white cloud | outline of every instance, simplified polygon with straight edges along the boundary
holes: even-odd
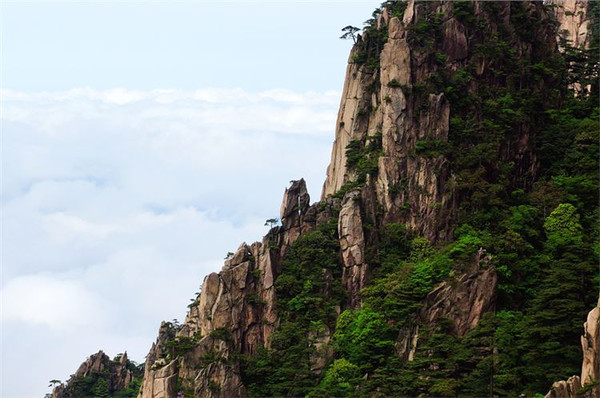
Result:
[[[58,212],[43,216],[43,221],[44,227],[48,232],[49,237],[53,243],[65,244],[77,239],[82,239],[95,241],[107,238],[109,234],[114,233],[117,229],[111,225],[89,222],[79,217],[66,214],[62,212]]]
[[[17,277],[10,280],[2,290],[2,297],[3,305],[2,316],[3,322],[19,321],[21,322],[45,325],[55,330],[65,330],[85,326],[100,325],[107,322],[106,316],[103,312],[102,300],[87,290],[79,281],[71,279],[58,279],[50,275],[40,274],[36,274]]]
[[[84,88],[58,92],[30,93],[3,91],[2,139],[3,193],[3,245],[2,326],[5,336],[2,362],[7,363],[18,358],[36,358],[36,365],[27,370],[30,381],[25,388],[19,381],[18,369],[3,368],[3,393],[13,397],[18,390],[25,397],[44,395],[49,378],[65,379],[86,357],[101,348],[113,355],[127,349],[134,359],[142,362],[162,319],[184,318],[186,307],[207,273],[220,269],[225,253],[234,250],[243,241],[250,243],[265,234],[264,219],[277,216],[283,192],[290,179],[306,178],[315,201],[318,197],[329,156],[339,96],[335,93],[296,93],[282,89],[253,93],[239,89],[167,90],[96,90]],[[27,336],[35,344],[12,343],[17,336]]]

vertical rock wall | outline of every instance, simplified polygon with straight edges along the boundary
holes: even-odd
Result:
[[[589,46],[588,26],[590,21],[587,12],[588,1],[584,0],[550,0],[549,3],[556,5],[556,17],[559,23],[559,37],[563,38],[569,41],[571,46],[580,48]]]
[[[326,178],[323,189],[322,198],[335,194],[344,184],[355,179],[357,175],[346,168],[346,148],[350,142],[380,135],[382,140],[382,154],[378,160],[378,171],[376,180],[369,182],[375,186],[376,201],[383,206],[385,222],[402,221],[431,239],[446,238],[449,231],[438,228],[442,210],[450,208],[451,194],[444,187],[449,178],[447,160],[442,156],[427,159],[413,156],[416,142],[420,140],[434,140],[447,141],[449,124],[449,105],[443,94],[431,94],[424,102],[409,93],[416,83],[423,81],[431,71],[427,62],[410,47],[407,26],[413,24],[415,16],[422,10],[421,5],[415,5],[414,1],[409,1],[402,22],[398,17],[390,18],[385,11],[378,20],[378,25],[387,28],[388,39],[380,53],[380,68],[372,70],[354,61],[358,46],[351,52],[336,128],[336,134]],[[448,43],[465,41],[464,37],[453,37],[446,39]],[[455,30],[447,34],[460,36],[460,31]]]
[[[417,2],[409,0],[402,17],[393,17],[385,11],[378,17],[377,26],[387,30],[387,39],[380,54],[378,69],[358,62],[356,54],[360,51],[362,42],[370,40],[368,34],[353,49],[350,56],[336,127],[336,134],[321,198],[333,195],[348,182],[356,180],[356,172],[347,167],[346,151],[349,143],[354,140],[368,141],[369,137],[382,137],[382,150],[378,159],[377,172],[369,177],[366,184],[371,187],[382,210],[381,222],[401,222],[432,241],[450,240],[459,198],[455,189],[457,182],[444,151],[420,155],[417,150],[425,143],[435,143],[441,147],[449,143],[450,121],[453,110],[443,91],[422,92],[424,86],[439,77],[441,72],[452,74],[462,68],[476,66],[477,78],[485,81],[490,85],[507,85],[491,72],[493,65],[489,59],[477,55],[476,50],[484,41],[471,27],[463,24],[454,14],[454,3],[445,1]],[[556,51],[556,44],[552,32],[545,31],[550,25],[540,26],[534,35],[548,40],[535,48],[521,38],[511,25],[511,13],[522,12],[519,3],[497,2],[495,11],[488,10],[481,1],[472,1],[475,19],[484,23],[489,34],[506,31],[510,37],[509,45],[517,50],[520,57],[529,58]],[[537,172],[537,163],[528,126],[523,125],[497,146],[499,162],[514,163],[514,184],[525,186],[532,183]],[[565,10],[574,3],[576,15],[567,14],[564,24],[581,40],[585,40],[585,17],[580,16],[581,3],[566,0]],[[419,27],[433,24],[432,15],[441,16],[434,44],[417,44]],[[524,7],[530,18],[547,18],[540,2],[525,2]],[[464,94],[477,90],[477,82],[472,80]]]
[[[231,258],[226,260],[222,270],[205,277],[200,296],[191,308],[182,327],[173,333],[164,324],[147,358],[146,373],[138,398],[165,398],[174,396],[181,387],[191,390],[199,397],[245,396],[246,391],[241,379],[238,355],[254,355],[260,347],[268,347],[271,335],[278,325],[277,307],[274,283],[279,274],[280,262],[297,238],[331,217],[331,207],[339,207],[338,228],[342,282],[348,293],[348,307],[360,307],[359,293],[369,279],[370,267],[365,257],[365,248],[374,239],[364,226],[369,222],[376,227],[398,221],[434,242],[450,239],[458,201],[454,187],[456,182],[447,157],[443,153],[421,156],[416,153],[418,142],[437,142],[444,146],[449,141],[451,105],[443,92],[419,93],[419,88],[443,67],[431,57],[430,49],[414,45],[415,25],[430,15],[443,15],[435,50],[446,59],[444,68],[454,72],[471,60],[472,38],[468,30],[453,14],[453,3],[445,1],[419,2],[409,0],[402,17],[394,17],[385,11],[378,17],[377,28],[387,30],[387,38],[379,52],[379,68],[370,68],[356,62],[360,45],[355,46],[350,55],[336,127],[335,140],[320,205],[312,205],[303,180],[294,181],[285,192],[280,212],[281,226],[273,229],[259,242],[250,245],[242,244]],[[458,275],[454,284],[441,284],[428,296],[419,317],[418,323],[433,323],[441,317],[452,319],[456,335],[463,335],[476,325],[486,311],[494,310],[496,275],[493,269],[479,269],[469,274]],[[347,146],[358,139],[364,144],[381,139],[381,150],[377,159],[377,172],[368,176],[360,188],[351,189],[341,198],[331,197],[348,183],[357,179],[357,171],[347,168]],[[537,168],[528,129],[517,131],[514,141],[502,143],[498,150],[500,161],[515,162],[515,176],[534,175]],[[418,328],[416,324],[404,329],[398,339],[397,352],[406,359],[411,360],[418,341]],[[501,22],[492,22],[479,1],[472,1],[474,12],[488,25],[491,32],[498,30],[496,23],[508,24],[511,8],[509,2],[499,3]],[[585,30],[584,24],[564,13],[568,34],[580,37]],[[192,348],[180,355],[169,355],[169,349],[176,340],[193,341]],[[490,65],[483,57],[477,64],[477,73],[484,79]],[[534,50],[515,39],[515,44],[524,57]],[[310,360],[316,372],[324,366],[323,358],[315,357]],[[319,346],[329,339],[330,330],[320,336],[312,336]],[[526,2],[532,15],[540,12],[540,4]],[[597,341],[586,339],[588,346],[597,353]],[[597,362],[590,362],[586,369],[596,369]],[[556,47],[552,36],[547,48]]]
[[[161,326],[158,337],[146,359],[145,376],[138,398],[172,398],[179,390],[193,391],[194,395],[202,398],[244,396],[246,391],[241,378],[240,364],[236,357],[240,355],[255,355],[260,347],[269,347],[270,337],[278,324],[274,283],[279,272],[279,262],[300,235],[314,229],[316,225],[329,219],[328,212],[335,200],[331,200],[323,206],[311,205],[304,179],[293,182],[285,191],[280,213],[282,225],[271,230],[262,240],[251,245],[241,244],[234,254],[227,259],[219,273],[211,273],[204,279],[200,295],[191,306],[184,323],[179,329],[165,323]],[[188,351],[178,354],[173,351],[172,344],[177,341],[190,343]],[[323,365],[319,359],[315,357],[315,369]]]

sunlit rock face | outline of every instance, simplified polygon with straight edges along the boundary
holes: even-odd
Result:
[[[66,382],[66,384],[61,384],[53,388],[52,394],[52,398],[62,398],[74,396],[73,387],[80,381],[95,374],[102,373],[105,377],[107,391],[119,391],[127,388],[133,380],[133,373],[128,368],[129,360],[126,352],[118,356],[113,360],[101,350],[99,352],[90,356],[81,364],[77,370]]]
[[[455,73],[468,64],[474,67],[476,77],[465,87],[465,95],[477,91],[480,80],[490,86],[505,84],[493,75],[491,61],[484,56],[475,56],[472,29],[455,16],[454,3],[450,1],[417,2],[408,0],[402,15],[393,15],[384,10],[377,18],[376,27],[386,32],[385,40],[371,45],[379,60],[375,66],[359,62],[361,45],[371,39],[367,36],[360,37],[351,51],[335,131],[335,138],[320,203],[311,204],[304,179],[292,180],[284,193],[280,213],[281,225],[273,228],[258,242],[242,245],[225,261],[221,271],[206,276],[200,294],[192,304],[182,326],[163,325],[146,361],[145,378],[138,398],[159,398],[176,396],[179,391],[188,391],[199,397],[245,396],[247,392],[242,380],[240,356],[254,356],[262,347],[267,348],[279,322],[275,285],[284,260],[290,253],[292,245],[303,235],[332,220],[337,222],[341,279],[347,298],[344,308],[361,308],[361,290],[367,285],[372,270],[367,251],[377,240],[373,230],[391,223],[402,223],[415,234],[436,245],[451,239],[462,197],[457,187],[460,183],[443,148],[450,144],[453,106],[444,90],[424,92],[422,86],[442,72]],[[396,353],[409,362],[419,348],[419,326],[432,327],[441,319],[448,320],[455,336],[465,336],[496,305],[497,273],[479,254],[472,267],[456,273],[451,281],[441,282],[427,295],[414,319],[400,333],[396,341]],[[521,128],[494,149],[498,163],[487,165],[492,172],[501,163],[513,164],[514,186],[526,186],[534,181],[539,169],[529,128]],[[473,11],[491,33],[501,28],[510,30],[511,2],[499,2],[493,16],[482,1],[472,1]],[[310,358],[311,371],[318,376],[332,355],[327,345],[334,331],[326,327],[309,333],[310,343],[315,349]],[[426,46],[415,44],[415,25],[430,13],[444,16],[434,45],[439,57],[432,57]],[[534,48],[514,35],[510,44],[518,48],[522,57],[532,58],[534,52],[555,52],[558,46],[556,32],[542,29],[531,33],[542,39],[540,48]],[[570,10],[581,6],[577,3],[567,0],[558,19],[571,36],[585,43],[585,19],[571,17]],[[584,349],[591,353],[583,366],[593,379],[597,367],[597,318],[589,320]],[[364,173],[352,159],[351,148],[358,151],[371,147],[369,173]],[[534,18],[546,18],[540,2],[525,2],[527,16]],[[434,143],[435,147],[425,155],[421,152],[424,144]],[[570,381],[560,391],[575,391],[575,381]],[[331,278],[331,273],[324,270],[323,279]]]

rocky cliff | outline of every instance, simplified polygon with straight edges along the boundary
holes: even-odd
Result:
[[[556,5],[556,17],[559,23],[558,38],[568,40],[571,46],[579,48],[590,46],[590,37],[588,28],[590,21],[589,15],[587,13],[587,1],[577,0],[553,0],[549,2]]]
[[[451,165],[454,155],[448,148],[457,144],[460,138],[451,129],[451,118],[459,116],[461,112],[482,113],[482,109],[451,109],[451,102],[457,103],[453,89],[463,90],[460,95],[476,95],[480,90],[510,83],[495,72],[501,61],[493,56],[490,49],[482,50],[490,44],[468,24],[477,18],[487,24],[487,33],[493,35],[500,31],[508,32],[510,46],[519,50],[518,58],[535,60],[554,51],[556,34],[548,24],[537,24],[534,34],[541,39],[533,46],[524,39],[514,21],[517,16],[537,21],[548,16],[536,2],[510,3],[469,2],[460,4],[460,8],[451,2],[423,2],[407,1],[393,13],[385,12],[378,14],[374,27],[365,34],[351,52],[336,127],[336,133],[326,180],[323,187],[322,199],[352,185],[366,185],[373,194],[373,202],[379,204],[383,222],[402,221],[432,241],[450,239],[458,204],[465,197],[460,188],[464,179]],[[514,163],[514,181],[523,186],[531,184],[537,173],[537,163],[532,146],[532,130],[522,125],[518,133],[499,138],[496,149],[499,162]],[[569,1],[561,9],[562,26],[579,42],[586,38],[585,15],[579,2]],[[377,153],[372,155],[373,163],[367,171],[354,161],[356,148],[367,148],[378,141]],[[458,88],[460,78],[470,68],[475,69],[474,77]],[[491,165],[482,173],[497,169],[499,164]],[[521,90],[530,84],[521,78]],[[540,87],[526,87],[532,90],[544,90]]]
[[[258,243],[241,244],[219,272],[207,276],[182,325],[164,322],[145,362],[144,379],[137,398],[169,398],[178,395],[204,397],[284,395],[424,395],[445,396],[533,392],[524,360],[549,338],[547,329],[528,335],[522,330],[538,326],[528,312],[544,300],[535,301],[540,282],[546,281],[551,299],[555,289],[553,263],[583,264],[591,258],[590,251],[562,247],[571,257],[563,259],[559,253],[546,240],[557,227],[546,228],[545,219],[558,204],[578,197],[546,175],[555,146],[542,142],[566,96],[565,67],[559,51],[559,33],[581,46],[588,42],[586,6],[569,0],[552,7],[541,2],[437,1],[410,1],[386,2],[386,7],[376,11],[350,52],[330,163],[319,203],[311,204],[304,180],[293,181],[284,193],[280,213],[281,225],[273,228]],[[598,378],[597,310],[585,326],[583,385]],[[590,270],[579,266],[570,298],[581,304]],[[587,131],[577,134],[578,151],[588,141]],[[577,223],[563,233],[575,234],[584,227]],[[541,186],[554,196],[540,199]],[[579,234],[566,243],[584,243]],[[564,388],[577,390],[573,380]],[[554,396],[562,394],[556,386]]]
[[[203,282],[200,295],[190,307],[184,324],[177,328],[167,322],[161,325],[158,338],[146,359],[144,382],[140,390],[139,398],[165,398],[173,396],[180,390],[199,397],[234,396],[243,396],[247,393],[241,379],[239,355],[255,355],[259,349],[270,345],[270,338],[278,323],[274,282],[279,273],[281,259],[289,252],[291,246],[300,236],[331,219],[335,207],[339,207],[339,200],[331,199],[311,206],[304,179],[293,181],[285,191],[280,212],[281,226],[273,228],[262,240],[251,245],[241,244],[235,253],[226,260],[221,271],[207,276]]]
[[[452,192],[446,188],[450,178],[447,159],[443,156],[428,158],[413,156],[416,143],[424,140],[447,142],[449,126],[449,104],[443,93],[414,94],[411,90],[415,83],[425,81],[435,68],[427,62],[425,55],[409,43],[411,39],[407,28],[414,24],[418,14],[427,12],[425,5],[408,1],[403,17],[392,17],[386,12],[379,15],[376,28],[386,30],[387,39],[386,43],[372,43],[368,33],[351,51],[336,127],[336,134],[322,195],[322,199],[339,191],[346,184],[364,178],[354,164],[348,165],[347,151],[351,143],[364,146],[367,141],[380,141],[381,153],[377,154],[373,172],[366,176],[369,184],[375,195],[374,200],[383,207],[385,221],[402,220],[431,239],[448,238],[449,226],[445,224],[452,214]],[[370,51],[379,46],[380,68],[370,68],[358,61],[365,51]],[[466,47],[457,42],[453,49],[447,44],[452,62],[466,58]],[[453,32],[447,31],[444,40],[448,42],[462,39],[466,43],[464,32]],[[462,51],[464,55],[459,54],[454,51]]]
[[[139,379],[140,371],[138,367],[129,360],[126,352],[112,359],[101,350],[97,353],[92,355],[84,361],[73,375],[65,383],[54,387],[52,393],[52,398],[73,398],[92,395],[103,396],[108,396],[108,394],[121,393],[123,397],[128,392],[135,391],[139,387],[139,383],[135,383],[135,379]]]
[[[518,8],[510,3],[496,3],[492,9],[484,2],[473,2],[457,11],[453,2],[416,2],[411,0],[382,11],[351,51],[336,127],[335,140],[320,203],[311,206],[303,180],[295,181],[285,192],[281,210],[281,226],[273,229],[262,241],[250,245],[242,244],[221,270],[206,277],[199,297],[190,310],[182,327],[174,331],[169,339],[160,337],[147,357],[145,379],[138,398],[158,398],[171,396],[179,389],[201,397],[246,395],[237,356],[256,354],[261,347],[269,347],[271,337],[279,322],[274,284],[281,270],[281,263],[298,237],[333,217],[337,218],[341,282],[347,293],[346,308],[360,308],[360,291],[367,284],[373,264],[369,264],[367,247],[376,244],[378,237],[374,230],[389,223],[403,223],[412,231],[434,243],[450,239],[463,192],[459,189],[462,176],[451,167],[451,155],[446,149],[450,147],[452,109],[447,88],[435,83],[436,79],[452,79],[464,69],[472,68],[479,80],[464,84],[464,95],[507,83],[494,71],[498,60],[480,51],[484,41],[468,23],[465,14],[486,24],[489,32],[505,29],[521,58],[533,58],[556,50],[555,34],[542,23],[534,34],[540,37],[534,49],[512,25],[512,13],[539,19],[546,18],[541,5],[528,2]],[[494,309],[497,278],[493,266],[486,269],[463,271],[451,282],[439,284],[425,299],[414,324],[431,325],[441,318],[450,318],[457,336],[463,336],[476,325],[485,313]],[[524,186],[531,183],[538,168],[531,144],[531,130],[522,125],[516,134],[500,138],[492,149],[498,161],[514,163],[514,184]],[[416,326],[401,330],[396,346],[400,356],[411,359],[418,344],[418,330]],[[170,353],[168,348],[190,342],[186,352]],[[492,174],[499,164],[488,164],[483,172]],[[328,341],[331,333],[326,333],[321,340]]]

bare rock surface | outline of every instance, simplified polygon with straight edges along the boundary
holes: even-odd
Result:
[[[444,318],[451,322],[453,334],[459,337],[463,336],[476,327],[484,314],[495,310],[497,283],[497,276],[495,268],[491,267],[460,275],[456,280],[443,282],[427,295],[420,310],[415,319],[405,327],[401,329],[396,342],[396,353],[405,360],[412,361],[417,350],[421,327],[433,328],[438,320]]]
[[[559,36],[569,41],[571,46],[580,48],[589,46],[588,28],[590,21],[587,12],[587,6],[588,2],[584,0],[549,0],[549,3],[556,5],[556,17],[559,24]]]
[[[363,221],[361,216],[360,201],[360,191],[354,191],[347,193],[343,201],[338,221],[338,232],[340,243],[341,254],[343,265],[342,282],[344,286],[349,293],[350,299],[349,307],[354,308],[359,307],[358,294],[365,284],[367,279],[367,266],[364,261],[364,253],[365,243],[363,231]]]
[[[419,315],[420,319],[429,325],[434,325],[437,320],[441,318],[449,319],[453,325],[454,332],[458,337],[463,336],[477,325],[485,313],[495,309],[497,275],[494,268],[490,268],[471,274],[464,274],[455,281],[443,282],[426,296],[424,306]]]

